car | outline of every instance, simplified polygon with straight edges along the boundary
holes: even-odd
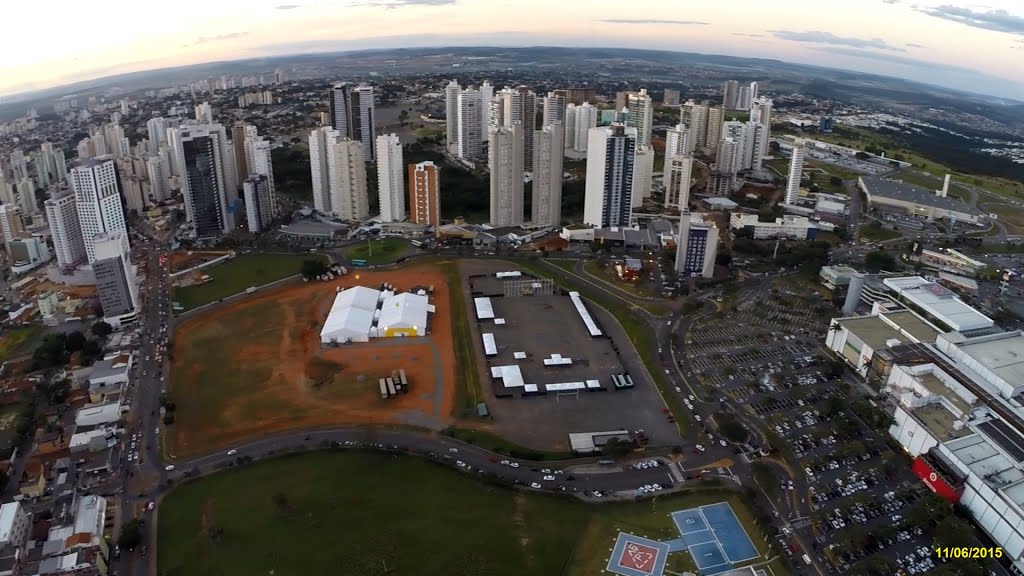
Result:
[[[155,507],[155,502],[151,501],[147,503],[146,509],[152,511]]]
[[[703,446],[698,444],[696,447],[695,447],[698,452],[703,452],[706,450]]]
[[[449,452],[454,453],[458,453],[459,450],[456,448],[451,448],[450,447]]]
[[[555,480],[555,476],[551,475],[547,475],[543,476],[543,478],[544,481],[553,481]]]
[[[511,462],[510,465],[511,467],[516,468],[520,467],[520,464],[517,462]]]
[[[465,468],[466,466],[466,464],[462,461],[457,461],[456,463],[458,467]]]
[[[551,469],[545,468],[541,470],[542,473],[547,474],[551,474]]]
[[[228,456],[232,456],[238,453],[236,449],[231,449],[233,450],[229,450],[227,453]]]
[[[542,488],[541,484],[534,482],[530,484],[530,487],[534,489],[538,489]]]
[[[173,465],[169,465],[165,467],[165,471],[169,472],[175,470],[175,466]]]
[[[724,440],[719,440],[720,445],[724,447],[727,447],[727,442]]]

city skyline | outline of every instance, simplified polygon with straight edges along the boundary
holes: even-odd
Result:
[[[137,8],[126,0],[107,0],[99,6],[70,6],[59,20],[47,22],[47,37],[75,37],[84,29],[118,30],[117,34],[92,35],[70,55],[60,42],[38,42],[38,30],[30,26],[14,26],[0,40],[5,56],[0,67],[0,94],[11,95],[130,72],[219,61],[310,53],[383,48],[534,45],[641,48],[767,58],[892,76],[963,90],[1024,100],[1024,87],[1014,69],[1024,53],[1024,10],[1006,0],[980,7],[976,5],[954,6],[937,2],[911,4],[898,0],[874,0],[858,5],[834,3],[824,9],[791,0],[780,0],[768,10],[746,0],[728,0],[710,5],[688,5],[683,15],[666,12],[663,4],[647,0],[632,3],[627,10],[607,0],[588,2],[586,16],[575,3],[553,5],[535,0],[495,4],[478,0],[258,0],[252,3],[229,0],[212,4],[181,0],[179,9],[160,15],[159,28],[136,26]],[[10,21],[33,21],[33,6],[18,3],[4,9]],[[436,33],[406,35],[398,32],[411,29],[422,30],[425,20]],[[535,19],[530,4],[544,10],[545,18]],[[15,50],[19,46],[32,46],[32,50]]]

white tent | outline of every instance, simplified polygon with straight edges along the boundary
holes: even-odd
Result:
[[[346,341],[365,342],[369,340],[371,330],[380,295],[380,291],[360,286],[356,286],[338,293],[330,312],[321,331],[321,343],[328,343],[335,342],[342,343]]]
[[[380,315],[377,322],[377,335],[383,337],[395,335],[422,336],[426,335],[428,313],[434,312],[434,307],[428,303],[428,296],[406,292],[386,298],[382,303]]]

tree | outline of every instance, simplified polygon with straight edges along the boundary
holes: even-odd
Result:
[[[626,455],[633,451],[636,447],[635,442],[623,441],[616,438],[611,438],[605,445],[601,447],[601,451],[602,455],[610,457],[621,457]]]
[[[133,550],[141,544],[143,540],[142,527],[142,522],[138,519],[133,519],[123,525],[118,540],[118,546],[123,549]]]
[[[312,279],[328,272],[329,269],[327,263],[322,259],[308,259],[303,261],[301,267],[301,274],[308,279]]]
[[[99,338],[104,338],[110,335],[113,331],[112,327],[104,321],[98,321],[92,325],[90,330],[93,335]]]
[[[838,186],[842,185],[842,179],[837,176],[833,176],[829,178],[829,183],[834,186]]]
[[[87,340],[84,334],[80,331],[75,331],[68,334],[65,341],[66,350],[73,353],[83,349]]]
[[[865,269],[871,273],[876,273],[883,270],[890,271],[896,271],[896,259],[890,254],[883,251],[874,251],[867,254],[864,261]]]

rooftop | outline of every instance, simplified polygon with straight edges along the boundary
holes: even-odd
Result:
[[[1024,332],[1016,331],[979,338],[974,342],[969,341],[959,347],[963,352],[1007,382],[1012,383],[1024,382]]]
[[[131,355],[119,355],[112,358],[108,358],[98,361],[93,365],[93,369],[89,376],[90,380],[96,380],[123,375],[129,370]]]
[[[862,176],[862,180],[872,196],[878,196],[958,212],[983,216],[984,212],[953,197],[940,197],[934,191],[908,184],[901,181],[877,177]]]
[[[994,322],[956,297],[954,293],[939,284],[917,277],[886,278],[883,283],[889,288],[954,330],[968,330],[992,326]]]
[[[11,536],[11,532],[17,513],[21,506],[19,502],[9,502],[4,504],[0,509],[0,542],[8,542]]]
[[[967,427],[955,428],[955,424],[958,420],[954,414],[939,404],[930,403],[914,410],[913,413],[917,418],[939,441],[944,442],[972,434],[971,430]]]
[[[901,331],[901,329],[918,341],[933,342],[940,332],[912,312],[904,310],[894,312],[883,313],[878,316],[872,316],[844,319],[840,321],[841,325],[854,334],[874,350],[885,348],[890,340],[897,340],[904,344],[910,340]],[[883,320],[883,315],[889,322]]]

